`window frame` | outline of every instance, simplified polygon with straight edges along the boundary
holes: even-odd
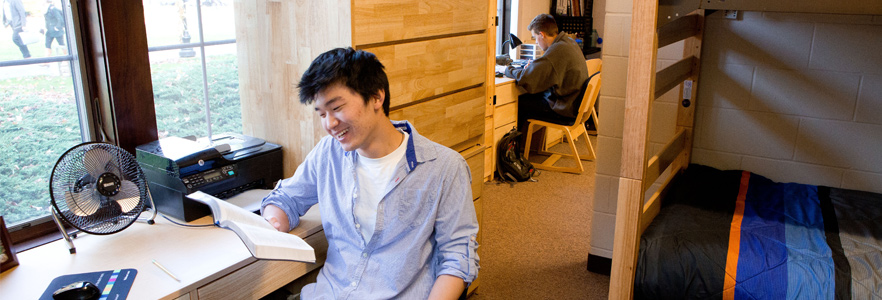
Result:
[[[80,114],[86,119],[83,131],[84,140],[91,141],[101,140],[102,135],[106,142],[117,145],[131,153],[135,153],[135,146],[158,139],[146,35],[143,3],[139,1],[93,0],[70,0],[74,32],[78,41],[77,51],[85,104]],[[49,215],[10,228],[10,236],[17,253],[60,238],[58,228]]]

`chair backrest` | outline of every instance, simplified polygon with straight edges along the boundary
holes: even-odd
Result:
[[[594,107],[596,100],[597,100],[600,89],[602,73],[598,73],[592,77],[589,81],[583,96],[583,98],[579,107],[578,115],[576,117],[576,124],[583,124],[588,121],[591,116],[591,111]]]
[[[602,60],[598,58],[587,60],[586,61],[587,68],[588,70],[588,74],[594,74],[602,71]]]

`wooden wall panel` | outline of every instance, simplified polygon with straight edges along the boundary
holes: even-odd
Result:
[[[353,44],[359,46],[390,41],[413,39],[483,30],[487,28],[488,7],[489,1],[459,0],[403,0],[399,1],[379,0],[368,0],[364,1],[353,1],[353,28],[354,33]],[[484,50],[475,50],[484,54]]]
[[[410,106],[390,112],[390,120],[407,120],[411,122],[418,133],[436,142],[453,149],[460,151],[483,142],[484,122],[484,87],[478,87],[429,101]]]
[[[242,113],[244,134],[261,138],[281,145],[284,153],[284,177],[291,176],[308,153],[325,133],[321,126],[313,106],[300,104],[297,84],[312,60],[320,54],[336,47],[348,47],[351,43],[350,0],[316,1],[270,1],[264,0],[250,1],[236,0],[234,4]]]
[[[493,117],[491,116],[485,118],[485,128],[483,140],[483,144],[485,148],[485,155],[484,176],[487,181],[492,177],[495,166],[491,161],[495,156],[495,146],[493,136],[494,132],[493,121]],[[490,107],[492,108],[492,104]]]
[[[364,49],[377,55],[386,68],[390,83],[391,109],[413,102],[484,83],[486,75],[486,37],[481,33],[462,36],[436,39]]]
[[[471,173],[471,179],[472,197],[475,201],[482,196],[484,160],[484,147],[479,145],[480,146],[474,146],[459,153],[465,158]]]

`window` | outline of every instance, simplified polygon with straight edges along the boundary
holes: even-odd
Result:
[[[50,221],[51,206],[48,188],[52,170],[58,158],[68,149],[84,141],[93,139],[95,135],[91,131],[92,110],[86,100],[78,55],[78,34],[71,29],[78,27],[72,16],[72,8],[68,2],[55,0],[0,0],[3,4],[3,13],[7,22],[0,30],[0,144],[0,210],[3,215],[11,232],[38,223]]]
[[[234,15],[232,0],[185,0],[163,1],[143,0],[154,95],[154,101],[159,137],[173,136],[182,137],[190,136],[201,137],[224,132],[241,133],[242,129],[237,56]],[[206,121],[208,114],[212,122]]]

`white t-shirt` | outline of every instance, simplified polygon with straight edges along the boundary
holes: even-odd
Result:
[[[373,159],[358,155],[356,166],[358,182],[358,190],[353,211],[356,225],[364,239],[366,244],[369,242],[375,230],[378,205],[385,194],[394,173],[398,164],[405,156],[409,134],[403,131],[404,137],[401,144],[392,152],[384,157]]]

